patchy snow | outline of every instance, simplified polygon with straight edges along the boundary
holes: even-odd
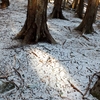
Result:
[[[20,30],[25,22],[27,6],[27,0],[13,0],[8,8],[9,9],[0,10],[0,75],[4,73],[4,75],[9,75],[8,81],[9,80],[13,80],[19,88],[20,89],[14,88],[14,89],[3,94],[0,94],[0,100],[83,100],[82,97],[81,93],[75,89],[70,85],[72,84],[84,94],[86,90],[87,86],[89,82],[89,78],[96,72],[100,71],[100,27],[98,27],[100,23],[100,19],[95,22],[94,27],[97,33],[87,35],[84,35],[90,40],[88,41],[82,37],[78,34],[79,32],[74,30],[74,28],[78,26],[80,24],[81,20],[77,18],[74,17],[74,12],[69,10],[65,11],[63,11],[64,15],[68,20],[52,19],[48,19],[47,23],[51,34],[58,43],[58,44],[54,45],[46,43],[39,43],[35,45],[27,45],[22,47],[10,49],[9,47],[11,46],[20,44],[20,41],[12,40],[12,39]],[[85,97],[89,100],[97,100],[97,99],[93,97],[88,93]],[[50,13],[53,6],[54,5],[50,4],[48,6],[48,14]],[[96,76],[91,84],[91,88],[92,87],[96,80]],[[15,68],[18,72],[14,71]]]

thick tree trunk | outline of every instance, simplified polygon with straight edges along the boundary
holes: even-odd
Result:
[[[84,0],[80,0],[79,3],[77,11],[77,14],[79,18],[83,18],[83,12],[84,4]]]
[[[10,5],[9,0],[1,0],[2,2],[0,5],[0,9],[6,8],[7,7]]]
[[[24,26],[20,32],[15,38],[18,39],[23,39],[23,42],[29,44],[33,43],[37,43],[39,41],[45,41],[51,43],[56,43],[55,41],[50,34],[48,29],[47,25],[46,21],[47,23],[47,6],[48,0],[28,0],[28,7],[27,14],[27,18],[25,22]]]
[[[100,78],[99,78],[96,83],[95,83],[93,87],[90,91],[91,94],[99,100],[100,100]]]
[[[88,3],[87,11],[86,12],[82,22],[81,23],[76,29],[76,30],[80,30],[79,31],[89,34],[87,33],[92,33],[94,31],[93,26],[94,21],[95,21],[97,9],[98,8],[99,0],[89,0]]]
[[[62,13],[62,7],[61,9],[62,3],[63,0],[54,0],[54,7],[52,12],[49,17],[52,18],[54,18],[65,19],[65,18]]]

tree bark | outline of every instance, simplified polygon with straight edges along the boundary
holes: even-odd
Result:
[[[6,8],[7,7],[10,5],[9,0],[1,0],[2,2],[0,5],[0,9]]]
[[[50,34],[48,29],[47,25],[46,21],[47,23],[47,6],[48,0],[28,0],[27,16],[27,18],[24,25],[22,29],[19,33],[15,38],[16,39],[23,39],[23,43],[31,44],[32,43],[37,43],[39,41],[43,41],[51,43],[56,43],[55,41]]]
[[[65,18],[62,13],[62,7],[61,9],[62,3],[63,0],[54,0],[54,7],[52,12],[49,17],[52,18],[54,18],[65,19]]]
[[[95,21],[97,9],[98,8],[99,0],[89,0],[88,2],[88,6],[84,17],[82,22],[81,23],[76,29],[77,30],[79,30],[80,31],[88,34],[93,32],[94,31],[93,26],[94,21]]]
[[[80,0],[73,0],[72,5],[72,9],[76,9],[78,4],[78,1]]]
[[[65,0],[63,0],[62,9],[65,9],[65,6],[67,1]]]
[[[83,12],[84,4],[84,0],[80,0],[79,3],[77,11],[77,14],[79,18],[83,18]]]
[[[50,3],[50,0],[48,0],[48,3]]]

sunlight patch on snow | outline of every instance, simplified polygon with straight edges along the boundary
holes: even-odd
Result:
[[[72,82],[73,84],[77,86],[77,84],[74,80],[70,75],[68,71],[69,70],[64,69],[67,68],[56,59],[56,58],[49,54],[44,51],[42,51],[38,49],[34,49],[34,50],[28,52],[33,52],[37,55],[36,59],[37,59],[35,63],[34,62],[33,60],[30,60],[32,65],[31,67],[34,71],[34,67],[36,69],[38,77],[39,77],[42,82],[46,84],[46,87],[49,86],[54,89],[60,92],[61,92],[61,96],[67,97],[68,96],[67,92],[71,92],[69,91],[72,90],[68,81]],[[33,64],[37,63],[36,66]],[[33,58],[31,54],[30,56],[32,58]],[[38,60],[37,58],[38,56]]]

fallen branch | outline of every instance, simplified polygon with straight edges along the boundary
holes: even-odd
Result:
[[[63,46],[66,42],[66,39],[63,43]]]
[[[84,28],[82,32],[81,32],[76,29],[75,30],[79,32],[80,36],[87,40],[88,42],[89,40],[89,38],[84,35],[86,31]]]
[[[38,56],[38,55],[32,51],[32,55],[33,53],[37,58]]]
[[[26,44],[15,44],[17,45],[13,45],[9,47],[5,48],[2,49],[11,49],[22,48],[30,45]]]
[[[72,87],[74,89],[80,93],[81,95],[85,95],[77,88],[68,80],[68,81]]]
[[[13,68],[20,78],[22,81],[24,85],[24,80],[21,75],[18,71],[17,69]]]
[[[72,32],[72,31],[70,27],[68,27],[68,28],[70,32],[71,34]]]
[[[86,91],[83,96],[82,98],[83,98],[84,100],[85,96],[90,89],[90,86],[93,79],[95,75],[95,73],[91,78],[90,80],[89,78],[89,83],[86,89]]]
[[[9,77],[7,76],[0,76],[0,79],[7,79]]]
[[[86,89],[86,91],[83,96],[83,98],[84,100],[85,96],[90,89],[90,86],[92,81],[94,77],[95,76],[100,77],[100,75],[97,74],[100,74],[100,72],[97,72],[93,74],[91,78],[90,80],[89,78],[89,83]]]
[[[10,82],[8,79],[9,76],[0,76],[0,79],[6,79],[6,81],[12,84],[17,87],[18,90],[19,88],[16,83],[15,83],[11,80]]]
[[[11,49],[20,48],[24,46],[25,45],[12,45],[12,46],[5,48],[2,49]]]
[[[86,31],[86,29],[83,29],[81,36],[87,40],[88,42],[89,40],[89,38],[88,38],[84,35]]]
[[[87,67],[86,67],[92,74],[93,71]]]
[[[64,26],[64,28],[70,31],[71,34],[72,32],[72,31],[70,27],[68,27]]]
[[[88,39],[83,33],[81,36],[88,41],[89,41],[89,37]]]
[[[12,81],[7,81],[9,82],[18,88],[16,89],[19,90],[19,88],[15,82],[11,80]]]

